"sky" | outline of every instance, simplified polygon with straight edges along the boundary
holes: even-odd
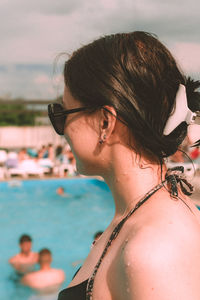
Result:
[[[156,34],[161,41],[167,46],[174,55],[184,72],[196,78],[200,78],[200,0],[175,0],[171,1],[153,0],[0,0],[0,97],[13,98],[20,97],[30,99],[54,99],[62,93],[63,87],[63,82],[60,69],[55,70],[54,63],[58,54],[64,52],[69,54],[81,46],[101,36],[113,33],[143,30]],[[60,65],[61,69],[63,62],[61,59]]]

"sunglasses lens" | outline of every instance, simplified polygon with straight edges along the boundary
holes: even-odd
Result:
[[[64,128],[66,117],[65,115],[60,115],[56,116],[56,113],[59,113],[63,111],[63,107],[59,104],[55,103],[56,104],[50,105],[48,107],[48,114],[51,122],[57,134],[62,135],[64,135]]]

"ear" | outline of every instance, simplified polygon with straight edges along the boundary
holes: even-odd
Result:
[[[105,107],[101,108],[100,117],[100,122],[99,127],[100,125],[100,138],[104,140],[110,139],[109,138],[113,132],[116,124],[117,118],[116,120],[117,114],[115,110],[112,106],[103,106]]]

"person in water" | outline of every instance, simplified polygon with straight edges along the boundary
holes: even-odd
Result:
[[[60,269],[56,269],[51,267],[52,257],[51,251],[47,248],[43,248],[39,253],[39,261],[40,269],[37,271],[32,272],[27,274],[21,279],[21,283],[28,286],[33,289],[39,292],[40,293],[44,294],[54,293],[59,290],[60,287],[65,279],[65,275],[64,271]]]
[[[177,151],[187,134],[188,125],[196,122],[200,109],[200,82],[185,77],[168,49],[153,35],[140,31],[104,36],[74,52],[65,63],[64,68],[65,89],[62,104],[48,104],[49,117],[57,133],[64,136],[68,142],[76,160],[77,171],[84,175],[97,175],[103,177],[112,192],[115,205],[115,214],[110,224],[92,248],[82,267],[65,290],[60,292],[58,299],[63,300],[101,299],[106,300],[145,300],[149,299],[160,300],[165,299],[200,300],[200,213],[187,195],[191,195],[192,187],[183,177],[183,167],[167,170],[166,159]]]
[[[19,238],[19,242],[20,252],[14,256],[9,259],[9,262],[13,268],[17,271],[18,274],[23,274],[29,272],[33,270],[36,263],[37,265],[38,261],[38,253],[32,251],[32,239],[29,235],[25,234],[24,234]]]
[[[97,231],[94,235],[94,241],[93,239],[92,246],[91,247],[95,246],[94,245],[99,239],[103,233],[103,231]]]
[[[67,193],[63,187],[61,186],[57,188],[56,191],[57,195],[61,196],[62,197],[69,197],[67,198],[71,197],[71,195]]]
[[[59,186],[56,190],[56,193],[61,196],[63,196],[65,194],[64,189],[64,188],[60,186],[60,188]]]

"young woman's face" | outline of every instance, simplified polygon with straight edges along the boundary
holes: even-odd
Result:
[[[70,114],[67,116],[65,124],[64,135],[71,148],[76,160],[77,171],[82,174],[89,175],[93,175],[99,171],[96,170],[97,166],[96,148],[98,145],[99,138],[97,117],[98,113],[90,114],[86,111]],[[63,101],[64,109],[68,110],[76,108],[84,107],[84,105],[77,100],[73,98],[68,88],[66,86],[64,92]]]

